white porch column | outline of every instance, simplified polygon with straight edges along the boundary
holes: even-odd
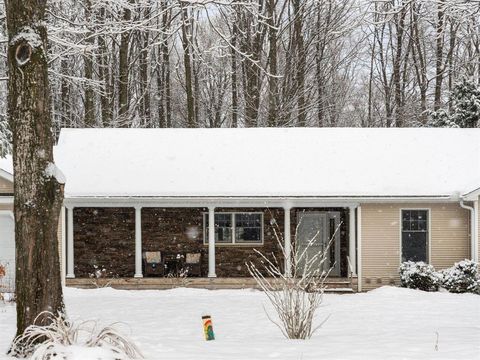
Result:
[[[349,210],[349,258],[351,263],[352,269],[353,274],[355,275],[357,271],[356,268],[356,238],[355,215],[355,207],[350,205]]]
[[[141,231],[142,227],[141,222],[141,207],[136,205],[135,210],[135,271],[134,278],[143,278],[142,269],[142,235]]]
[[[208,218],[209,223],[208,236],[208,278],[216,278],[215,265],[215,224],[214,207],[209,207]]]
[[[358,288],[358,292],[362,292],[362,233],[361,229],[362,215],[361,208],[360,204],[357,208],[357,268]]]
[[[74,271],[74,241],[73,236],[74,232],[73,225],[74,224],[73,219],[73,207],[67,207],[67,273],[66,278],[75,278]]]
[[[62,206],[61,213],[60,212],[61,232],[61,245],[60,247],[61,251],[60,255],[61,267],[61,280],[62,286],[65,286],[66,270],[66,248],[67,250],[66,243],[66,208]]]
[[[284,249],[285,255],[285,276],[290,278],[292,274],[291,269],[291,240],[290,217],[290,213],[291,207],[284,207],[284,243],[285,251]]]

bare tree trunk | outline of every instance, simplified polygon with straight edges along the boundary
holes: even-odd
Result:
[[[8,68],[9,72],[8,93],[8,115],[13,134],[14,198],[16,257],[17,334],[20,335],[43,310],[55,313],[64,313],[64,307],[61,283],[57,231],[60,210],[63,199],[63,187],[54,175],[52,126],[47,58],[47,33],[44,25],[46,0],[11,0],[7,2],[8,44]]]
[[[62,115],[61,113],[62,118],[61,127],[73,127],[73,120],[71,112],[70,103],[69,98],[70,100],[70,87],[66,79],[64,77],[61,81],[61,100],[60,98],[61,105]],[[67,59],[62,59],[61,64],[62,74],[68,74],[68,63]]]
[[[159,2],[162,15],[161,20],[161,27],[162,31],[161,38],[162,39],[158,51],[159,52],[157,64],[158,69],[157,70],[157,88],[159,92],[158,108],[159,116],[159,126],[163,128],[171,126],[171,121],[170,78],[170,58],[167,34],[170,26],[171,11],[168,10],[167,0],[163,0]]]
[[[232,32],[231,41],[232,45],[231,52],[231,83],[232,105],[232,122],[231,127],[238,127],[238,91],[237,68],[236,50],[237,42],[237,38],[238,30],[236,22],[239,16],[235,15],[234,20],[232,26]]]
[[[130,35],[130,31],[125,31],[121,33],[121,38],[119,52],[119,92],[118,90],[119,98],[119,110],[118,115],[121,122],[121,126],[127,126],[127,115],[129,108],[129,98],[128,94],[129,86],[129,66],[128,61],[129,57]],[[127,8],[123,9],[123,22],[128,23],[131,19],[131,10]]]
[[[165,78],[164,82],[165,90],[165,98],[166,120],[166,127],[172,127],[172,118],[171,85],[171,78],[170,73],[171,75],[170,64],[170,56],[168,50],[168,46],[167,43],[164,44],[163,59],[165,66]]]
[[[419,28],[419,17],[418,13],[421,5],[417,6],[414,2],[411,9],[411,36],[413,40],[412,52],[412,56],[420,94],[421,121],[424,125],[427,121],[427,97],[428,83],[426,63],[424,46],[422,46],[422,37]]]
[[[140,50],[140,63],[139,67],[141,87],[141,115],[144,128],[145,127],[152,127],[150,102],[150,96],[149,73],[149,51],[148,47],[149,37],[148,32],[139,35],[142,39],[142,47]]]
[[[276,20],[275,5],[275,0],[268,0],[267,10],[268,14],[267,22],[269,27],[268,30],[269,52],[268,58],[270,75],[268,78],[269,91],[268,92],[268,113],[267,126],[273,127],[276,126],[277,118],[277,80],[277,31],[275,25]]]
[[[396,45],[394,61],[393,66],[393,81],[394,89],[395,111],[395,127],[404,127],[403,110],[402,94],[401,79],[401,69],[403,52],[404,31],[406,12],[405,6],[402,0],[401,7],[398,13],[394,16],[395,20],[396,34]]]
[[[103,85],[103,90],[100,99],[102,122],[103,126],[107,127],[111,125],[112,117],[112,106],[110,98],[113,94],[113,90],[111,85],[110,76],[110,72],[107,51],[108,53],[107,44],[105,39],[105,35],[100,35],[98,38],[99,52],[100,50],[99,61],[99,78]],[[104,13],[104,9],[101,9],[101,14]]]
[[[192,71],[191,52],[191,43],[192,39],[188,37],[191,35],[189,28],[190,28],[190,24],[188,10],[185,3],[181,11],[182,19],[181,32],[182,30],[182,39],[183,53],[185,76],[185,85],[187,100],[187,127],[191,128],[195,127],[195,111],[193,83]]]
[[[296,67],[297,65],[296,71],[297,101],[297,122],[298,126],[306,126],[305,79],[306,57],[303,35],[303,24],[304,10],[301,8],[304,6],[300,0],[292,0],[293,7],[294,23],[293,22],[294,30],[294,37],[296,44]]]
[[[239,46],[242,53],[249,57],[249,60],[242,58],[242,74],[244,101],[245,105],[244,118],[244,123],[245,127],[254,127],[258,126],[260,101],[261,95],[261,72],[260,68],[262,52],[262,47],[266,31],[266,27],[263,23],[264,13],[264,4],[263,0],[259,0],[251,4],[255,6],[256,15],[252,16],[251,12],[246,11],[241,13],[237,22],[238,26],[238,32],[241,36]]]
[[[93,72],[93,53],[92,49],[88,49],[90,50],[84,56],[84,69],[86,82],[85,87],[84,112],[84,127],[94,127],[95,125],[94,93],[92,88]],[[90,0],[85,0],[85,15],[87,26],[91,26],[92,15],[92,11],[91,9],[92,5]],[[92,47],[94,43],[94,39],[90,30],[86,35],[85,43],[91,47]]]
[[[452,20],[450,23],[450,32],[449,51],[447,55],[448,67],[448,91],[451,95],[453,89],[454,75],[454,59],[453,55],[456,44],[456,38],[457,26]],[[452,100],[450,95],[448,104],[449,111],[453,110],[452,109]]]
[[[437,7],[436,37],[436,60],[435,58],[436,66],[435,84],[434,99],[434,110],[436,111],[440,109],[441,105],[442,84],[444,75],[444,66],[443,57],[444,37],[445,7],[444,1],[439,1]]]
[[[375,58],[376,44],[376,33],[377,31],[375,26],[374,34],[374,38],[372,44],[370,60],[369,80],[368,87],[368,107],[367,124],[363,124],[363,126],[367,126],[368,127],[372,126],[373,122],[373,103],[374,99],[373,94],[373,89],[374,67]]]

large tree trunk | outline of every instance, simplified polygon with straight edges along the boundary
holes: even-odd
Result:
[[[53,159],[53,141],[46,53],[47,45],[47,33],[44,25],[46,0],[10,0],[7,4],[7,16],[9,43],[8,50],[8,68],[9,72],[8,93],[8,115],[13,134],[14,193],[16,256],[17,333],[21,334],[43,310],[62,314],[64,310],[61,282],[57,233],[59,214],[63,198],[63,187],[57,179]]]

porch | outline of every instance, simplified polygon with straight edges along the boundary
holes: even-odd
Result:
[[[302,200],[278,207],[280,200],[285,204],[285,199],[249,202],[229,199],[211,204],[188,198],[188,206],[178,201],[145,201],[140,205],[128,201],[68,199],[64,216],[64,235],[62,239],[62,255],[67,286],[85,287],[108,286],[121,288],[148,289],[160,289],[182,286],[210,288],[235,288],[256,287],[249,274],[245,263],[260,263],[258,252],[277,258],[284,273],[291,273],[292,255],[283,256],[279,242],[287,249],[297,241],[301,242],[301,233],[304,237],[321,230],[324,239],[336,236],[328,255],[333,270],[329,286],[337,288],[356,288],[355,282],[357,269],[356,234],[356,203],[321,203]],[[199,261],[197,272],[178,276],[178,266],[173,272],[172,259],[185,257],[191,254],[198,255]],[[167,270],[157,275],[148,270],[146,264],[146,253],[161,253],[161,265]],[[299,228],[301,222],[308,224],[313,229]],[[95,273],[103,270],[100,277]],[[258,223],[262,224],[256,229]]]
[[[104,278],[96,279],[78,278],[66,280],[66,285],[72,287],[90,289],[109,286],[116,289],[131,290],[158,290],[169,289],[178,287],[199,288],[204,288],[213,290],[222,289],[243,289],[252,288],[259,289],[254,279],[250,277],[234,278],[235,277],[227,278],[189,277],[182,278],[166,277],[146,277],[144,278]],[[329,278],[326,282],[326,292],[343,293],[357,292],[357,276],[352,276],[347,278]]]

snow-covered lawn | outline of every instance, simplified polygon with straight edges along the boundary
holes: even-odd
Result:
[[[66,301],[69,316],[74,319],[97,319],[104,325],[122,320],[121,330],[129,333],[148,359],[228,360],[275,359],[297,360],[346,359],[480,359],[480,296],[468,294],[431,293],[391,287],[384,287],[367,293],[347,295],[326,295],[323,307],[319,310],[317,321],[330,317],[321,329],[308,341],[295,341],[284,339],[279,331],[266,317],[262,306],[270,307],[260,291],[246,290],[232,290],[174,289],[165,291],[122,291],[108,288],[93,290],[65,289]],[[8,359],[4,354],[15,331],[15,306],[0,304],[0,359]],[[212,314],[216,340],[207,342],[203,339],[201,314]],[[434,350],[438,332],[438,351]]]

